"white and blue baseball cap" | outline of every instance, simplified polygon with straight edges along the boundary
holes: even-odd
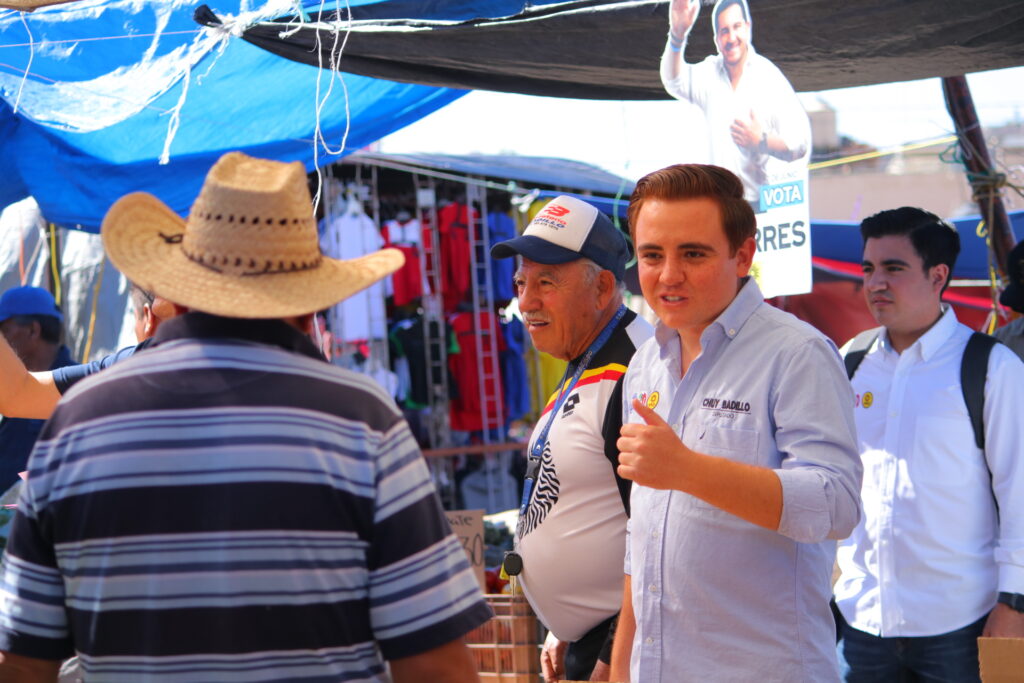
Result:
[[[546,264],[557,264],[566,263],[586,257],[614,274],[617,280],[623,280],[626,262],[630,259],[630,250],[625,235],[617,229],[608,217],[591,204],[573,197],[562,195],[552,200],[539,211],[520,236],[495,244],[491,250],[491,256],[498,259],[511,257],[517,254],[536,262]]]

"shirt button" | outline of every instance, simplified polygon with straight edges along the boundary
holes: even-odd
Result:
[[[656,539],[658,538],[660,534],[658,530],[653,530],[651,533],[651,537]]]
[[[733,336],[736,334],[736,330],[731,328],[728,332],[729,336]]]
[[[651,645],[654,643],[654,639],[652,637],[648,637],[644,640],[647,645]]]
[[[650,592],[655,593],[658,591],[658,586],[655,584],[651,584],[649,587]]]
[[[898,412],[894,411],[890,412],[890,417],[894,417],[894,418],[898,416]]]

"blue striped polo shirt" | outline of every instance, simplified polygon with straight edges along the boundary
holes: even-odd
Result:
[[[453,641],[491,616],[461,546],[448,528],[422,455],[391,399],[371,380],[322,362],[309,340],[280,321],[245,321],[191,313],[163,323],[152,348],[76,385],[67,393],[36,443],[5,558],[0,593],[0,650],[51,661],[79,653],[88,681],[387,681],[385,660],[415,655]]]

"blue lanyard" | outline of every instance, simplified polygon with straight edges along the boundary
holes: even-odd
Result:
[[[535,441],[530,454],[526,472],[520,514],[524,514],[531,497],[549,432],[555,418],[563,404],[570,394],[595,355],[609,339],[613,331],[627,310],[625,305],[620,305],[615,315],[605,326],[597,338],[591,343],[577,367],[568,384],[564,383],[569,371],[568,365],[560,383],[562,388],[552,408],[547,422]]]

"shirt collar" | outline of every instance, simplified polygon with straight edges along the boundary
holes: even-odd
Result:
[[[764,297],[755,280],[749,276],[744,279],[739,291],[732,301],[726,308],[704,331],[701,336],[702,348],[709,340],[709,331],[714,329],[722,334],[730,339],[736,336],[750,317],[764,302]],[[678,338],[678,332],[658,321],[655,327],[655,337],[662,351],[662,357],[666,357],[666,351],[678,357],[679,343],[669,343]]]
[[[718,326],[730,339],[736,336],[750,317],[764,302],[764,297],[755,280],[748,276],[744,281],[739,291],[730,304],[709,327]]]
[[[958,321],[952,307],[947,304],[941,304],[942,314],[937,322],[911,345],[904,352],[917,349],[921,359],[927,361],[946,343],[955,331]],[[895,353],[886,331],[880,338],[881,347],[887,352]]]
[[[179,339],[231,339],[257,343],[277,347],[321,360],[323,356],[309,338],[290,325],[280,320],[230,318],[199,312],[190,312],[165,321],[160,325],[152,343],[153,347]]]

